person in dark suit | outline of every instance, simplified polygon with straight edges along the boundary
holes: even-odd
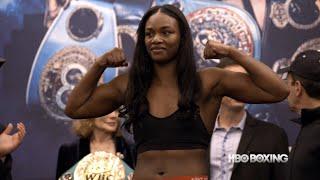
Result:
[[[72,143],[66,144],[61,145],[59,149],[57,166],[56,173],[56,180],[65,172],[69,169],[85,156],[91,153],[98,151],[103,151],[114,154],[123,159],[124,162],[132,168],[134,168],[135,154],[133,150],[118,133],[119,127],[119,113],[115,111],[107,115],[99,118],[84,120],[75,120],[72,127],[75,132],[80,138]]]
[[[290,93],[287,99],[290,110],[299,114],[300,118],[294,121],[298,122],[301,126],[298,136],[290,152],[288,164],[288,180],[299,180],[303,179],[308,180],[320,180],[320,100],[320,50],[313,50],[309,49],[296,55],[290,66],[281,70],[283,73],[287,74],[286,80],[290,90]]]
[[[210,153],[210,179],[213,180],[265,180],[285,180],[285,169],[286,163],[281,162],[269,163],[252,163],[234,162],[229,159],[233,154],[246,154],[250,156],[250,154],[285,154],[284,157],[287,158],[288,150],[288,139],[286,134],[283,129],[273,124],[261,121],[256,119],[246,112],[244,103],[228,97],[223,97],[218,117],[212,135]],[[246,73],[245,69],[228,58],[223,58],[217,67],[236,72]]]

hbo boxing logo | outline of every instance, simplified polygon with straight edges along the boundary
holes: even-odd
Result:
[[[286,163],[288,160],[288,155],[286,154],[247,154],[229,154],[228,158],[229,162],[234,163]]]

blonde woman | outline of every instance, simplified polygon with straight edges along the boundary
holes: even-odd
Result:
[[[72,128],[78,137],[80,138],[74,142],[70,144],[64,144],[60,146],[59,150],[56,176],[57,180],[61,175],[75,164],[85,156],[90,153],[98,151],[103,151],[119,155],[120,152],[122,157],[123,155],[123,160],[133,169],[133,154],[129,147],[124,140],[120,135],[119,131],[119,113],[115,111],[103,117],[92,119],[73,121]]]

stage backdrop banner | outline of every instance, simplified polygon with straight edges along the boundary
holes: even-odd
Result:
[[[215,65],[220,61],[215,59],[205,61],[202,56],[205,43],[208,39],[218,41],[235,47],[252,56],[266,64],[276,72],[282,67],[286,66],[298,53],[307,49],[320,49],[320,8],[319,1],[313,0],[308,1],[288,0],[242,0],[230,2],[205,0],[60,0],[2,0],[0,4],[0,57],[8,60],[0,70],[0,124],[23,122],[27,127],[27,135],[22,144],[13,154],[13,178],[18,180],[33,179],[54,179],[56,167],[58,149],[61,144],[70,142],[76,138],[70,131],[70,120],[63,112],[69,93],[84,75],[99,56],[115,47],[123,47],[130,66],[133,54],[136,37],[135,33],[140,20],[147,9],[155,5],[172,4],[181,9],[186,16],[191,28],[195,48],[196,62],[198,69]],[[289,120],[297,116],[289,111],[285,101],[277,104],[247,105],[248,111],[261,120],[273,123],[285,129],[291,145],[296,138],[299,126]],[[126,72],[128,68],[110,68],[102,75],[102,81],[107,82],[119,74]]]

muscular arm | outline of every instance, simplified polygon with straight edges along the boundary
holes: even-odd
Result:
[[[69,97],[67,105],[65,109],[65,113],[70,117],[76,119],[96,117],[102,116],[110,113],[116,109],[123,104],[124,98],[124,93],[126,85],[127,79],[126,75],[122,75],[117,77],[110,82],[106,84],[101,85],[97,87],[98,80],[102,74],[97,67],[93,67],[73,90]]]
[[[124,65],[125,62],[122,53],[120,49],[115,49],[108,53],[107,53],[99,59],[96,62],[73,90],[70,95],[65,109],[65,114],[74,119],[90,118],[102,116],[110,113],[116,109],[123,104],[124,100],[124,95],[127,84],[127,75],[121,75],[115,78],[110,82],[106,84],[101,85],[97,87],[98,82],[100,78],[106,67],[115,67],[119,66]]]
[[[245,68],[248,74],[238,73],[215,68],[212,68],[205,70],[208,77],[214,77],[214,83],[211,82],[212,86],[216,86],[218,94],[222,96],[228,96],[246,103],[269,103],[278,102],[283,100],[287,97],[289,92],[284,82],[268,67],[262,63],[247,55],[239,51],[234,48],[223,45],[217,45],[218,50],[213,47],[212,53],[209,50],[208,54],[215,56],[220,55],[219,52],[223,55],[228,56],[235,61],[240,65]],[[209,79],[206,81],[210,83]]]

